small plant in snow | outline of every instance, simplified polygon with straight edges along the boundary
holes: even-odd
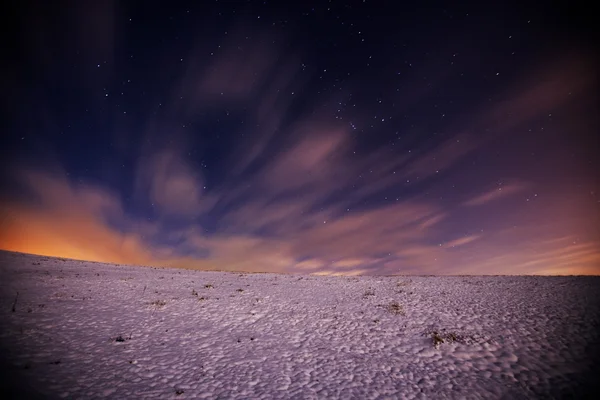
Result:
[[[405,315],[405,312],[402,306],[402,305],[397,302],[392,302],[385,308],[391,313],[397,315]]]
[[[363,293],[363,298],[365,299],[371,296],[375,296],[375,292],[369,289],[370,290],[365,291],[364,295]]]
[[[156,307],[161,307],[167,304],[165,300],[156,300],[152,302],[151,301],[151,305],[158,306]]]
[[[431,335],[433,342],[435,348],[437,349],[443,342],[444,344],[444,339],[439,333],[434,331],[434,332],[431,333]]]
[[[192,290],[192,295],[194,296],[198,296],[198,292],[193,289]]]
[[[435,348],[439,348],[439,346],[443,343],[452,343],[458,341],[459,338],[458,335],[453,332],[444,332],[432,331],[431,335],[433,342]]]
[[[240,293],[242,293],[244,290],[240,288],[240,289],[235,290]]]
[[[433,344],[436,349],[443,343],[454,343],[471,344],[479,342],[484,338],[477,335],[462,335],[455,332],[450,331],[446,331],[446,329],[442,329],[441,331],[435,330],[430,332],[429,336],[432,338]]]
[[[211,289],[215,287],[211,284],[206,284],[204,287],[208,289]]]

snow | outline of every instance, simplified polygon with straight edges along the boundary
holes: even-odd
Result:
[[[413,276],[372,276],[350,277],[212,272],[113,265],[0,252],[0,343],[6,398],[131,398],[314,399],[333,398],[356,399],[472,399],[585,398],[598,371],[600,312],[600,277],[463,276],[447,277]]]

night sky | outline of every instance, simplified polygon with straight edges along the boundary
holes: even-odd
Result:
[[[13,1],[3,13],[8,32],[3,37],[2,75],[2,138],[0,142],[0,249],[104,262],[205,269],[332,274],[600,274],[600,217],[598,130],[598,56],[592,40],[592,13],[572,2],[570,7],[503,2],[455,6],[443,3],[355,1],[277,2],[193,1],[189,2]]]

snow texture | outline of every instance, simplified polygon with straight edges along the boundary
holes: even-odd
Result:
[[[591,398],[594,380],[598,380],[598,362],[600,318],[600,277],[463,276],[447,277],[406,276],[336,277],[212,272],[113,265],[0,252],[0,341],[4,398],[98,398],[249,399],[480,399]]]

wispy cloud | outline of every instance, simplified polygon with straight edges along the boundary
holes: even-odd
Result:
[[[171,149],[165,149],[154,154],[142,163],[138,171],[138,190],[145,190],[150,200],[151,205],[156,207],[159,212],[165,215],[171,215],[192,217],[200,214],[214,203],[214,199],[204,195],[204,185],[203,178],[200,172],[192,168],[182,155]]]
[[[483,205],[487,203],[504,197],[510,196],[523,191],[529,187],[524,183],[510,183],[508,184],[503,184],[499,185],[464,202],[465,205],[470,206],[478,206]]]
[[[446,248],[454,248],[465,245],[477,240],[482,236],[480,235],[469,235],[471,236],[467,236],[456,239],[450,241],[445,243],[444,246]]]

